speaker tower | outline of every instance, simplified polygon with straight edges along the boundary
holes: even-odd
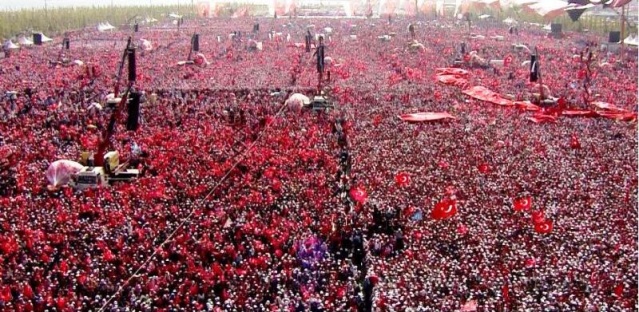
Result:
[[[199,41],[200,35],[198,34],[194,34],[192,38],[192,50],[195,52],[199,52]]]
[[[128,76],[129,82],[134,82],[136,79],[136,58],[135,54],[136,52],[135,48],[128,48],[127,50],[128,66]]]
[[[38,33],[34,33],[33,36],[33,41],[35,45],[42,45],[42,34]]]
[[[129,131],[137,131],[138,127],[140,104],[141,94],[137,92],[130,92],[130,98],[128,102],[128,115],[126,125],[126,129]]]

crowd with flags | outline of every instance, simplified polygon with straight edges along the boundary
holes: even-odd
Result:
[[[342,20],[338,19],[260,20],[259,30],[250,31],[256,20],[239,18],[227,20],[186,21],[181,29],[143,28],[135,36],[150,44],[138,50],[136,88],[145,92],[140,129],[128,132],[120,120],[110,143],[122,159],[135,158],[144,174],[137,180],[94,189],[47,189],[46,168],[59,159],[77,160],[82,152],[95,150],[112,111],[106,100],[113,97],[114,76],[125,43],[113,42],[130,34],[126,31],[74,33],[69,51],[57,45],[20,49],[0,61],[0,197],[0,310],[27,311],[403,311],[628,311],[637,306],[637,138],[636,133],[637,51],[615,53],[593,49],[597,34],[573,34],[562,40],[548,38],[527,24],[518,25],[518,34],[508,34],[509,25],[474,23],[484,38],[469,36],[466,24],[451,20]],[[336,110],[316,112],[284,104],[294,92],[314,98],[320,62],[332,78],[321,85],[326,96],[336,103]],[[197,22],[200,52],[207,66],[177,64],[189,55],[192,29]],[[314,38],[328,26],[322,49],[332,62],[317,60],[312,53],[319,44]],[[505,60],[481,66],[470,64],[471,53],[487,60]],[[262,42],[262,50],[245,49],[249,39]],[[83,63],[48,62],[59,55]],[[235,40],[227,35],[240,31],[248,34]],[[424,46],[417,51],[406,47],[416,41]],[[113,40],[91,42],[90,35]],[[550,107],[539,100],[554,100]]]

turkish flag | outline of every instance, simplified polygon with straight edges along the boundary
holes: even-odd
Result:
[[[540,224],[546,221],[544,214],[540,211],[534,211],[533,213],[532,211],[531,219],[534,225]]]
[[[352,199],[359,203],[363,203],[362,204],[366,201],[367,197],[367,194],[365,190],[361,187],[355,187],[350,190],[350,195]]]
[[[457,214],[456,201],[452,200],[445,200],[436,204],[435,207],[431,213],[431,217],[438,220],[447,219],[452,217]]]
[[[576,135],[573,135],[571,139],[571,141],[570,145],[572,149],[580,149],[581,147],[580,141]]]
[[[529,196],[521,198],[515,199],[513,203],[513,207],[515,211],[527,211],[531,209],[532,205],[532,198]]]
[[[382,122],[383,118],[381,115],[375,115],[374,120],[373,118],[373,123],[376,127],[377,126]]]
[[[544,220],[544,221],[535,225],[535,231],[540,234],[548,234],[552,231],[553,227],[553,225],[551,221],[549,220]]]
[[[490,170],[490,168],[488,164],[484,163],[478,166],[478,170],[482,173],[488,173]]]
[[[408,185],[410,182],[410,175],[409,177],[408,173],[402,172],[398,174],[397,174],[395,178],[395,181],[398,186],[402,187]]]

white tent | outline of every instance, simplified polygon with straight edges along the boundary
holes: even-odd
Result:
[[[247,44],[249,50],[256,51],[261,51],[263,50],[263,46],[262,42],[260,42],[250,39]]]
[[[104,23],[99,23],[97,27],[98,31],[102,32],[115,29],[115,27],[113,26],[108,22]]]
[[[512,18],[509,17],[502,21],[506,24],[510,25],[517,24],[518,22]]]
[[[14,44],[11,40],[7,40],[3,45],[3,48],[8,49],[18,49],[19,47],[18,45]]]
[[[30,40],[23,36],[18,39],[18,43],[19,45],[28,46],[35,44]]]
[[[629,36],[625,39],[624,39],[623,43],[627,45],[635,46],[639,46],[639,37],[635,36]]]
[[[170,16],[169,17],[176,19],[178,19],[182,18],[182,15],[174,14],[176,13],[172,13],[168,15]]]

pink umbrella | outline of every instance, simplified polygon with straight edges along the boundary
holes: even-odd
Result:
[[[45,175],[51,186],[55,187],[59,187],[68,184],[72,176],[80,171],[84,166],[76,162],[68,160],[59,160],[52,163],[48,168]]]

